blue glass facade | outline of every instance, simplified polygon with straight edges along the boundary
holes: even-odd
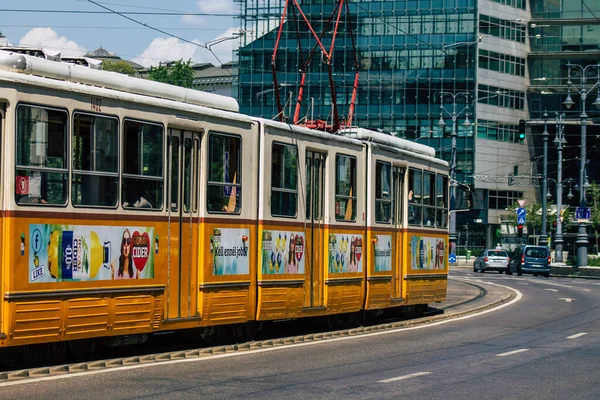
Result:
[[[370,128],[377,128],[436,148],[439,157],[449,161],[451,148],[451,123],[443,133],[437,125],[440,114],[440,91],[469,92],[472,100],[475,96],[477,25],[476,0],[421,0],[417,1],[363,1],[350,3],[350,20],[356,40],[359,74],[359,86],[353,125]],[[240,0],[242,28],[254,31],[254,35],[246,38],[239,51],[240,75],[238,93],[242,112],[271,119],[277,114],[271,69],[271,61],[282,9],[282,1],[256,0]],[[292,19],[288,18],[283,30],[275,63],[283,103],[287,103],[287,117],[290,105],[295,106],[298,90],[300,59],[298,40]],[[355,66],[349,25],[344,22],[338,30],[333,59],[333,67],[338,107],[342,116],[347,113],[355,75]],[[318,52],[312,62],[307,77],[301,114],[309,119],[329,119],[331,111],[331,97],[326,67]],[[474,132],[472,128],[466,129],[458,121],[457,178],[463,182],[471,182],[473,171]],[[317,32],[321,32],[325,21],[331,16],[335,1],[331,0],[300,1],[303,11]],[[306,54],[316,44],[302,23],[299,28],[302,47]],[[328,50],[332,38],[325,35],[323,43]],[[314,109],[309,108],[310,101],[314,101]]]

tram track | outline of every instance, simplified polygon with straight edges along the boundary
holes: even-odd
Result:
[[[114,357],[90,357],[86,360],[58,365],[31,364],[19,369],[0,371],[0,385],[7,382],[25,381],[48,377],[114,369],[146,364],[156,364],[181,360],[190,360],[278,347],[297,345],[302,343],[317,342],[389,331],[455,318],[483,311],[512,300],[516,295],[512,292],[507,291],[501,296],[496,296],[493,301],[483,302],[489,291],[478,283],[456,280],[478,289],[478,294],[464,301],[458,301],[439,309],[430,307],[421,317],[409,319],[389,319],[367,322],[361,326],[325,331],[316,331],[298,335],[286,334],[291,327],[284,324],[282,330],[270,330],[270,336],[263,339],[235,343],[231,342],[199,348],[197,343],[170,345],[161,344],[161,338],[169,336],[168,334],[159,335],[158,339],[146,346],[134,346],[112,349],[109,353],[114,353]],[[292,321],[292,329],[300,330],[299,324]],[[317,325],[309,325],[313,329]]]

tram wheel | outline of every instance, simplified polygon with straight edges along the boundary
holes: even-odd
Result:
[[[49,362],[54,364],[58,364],[62,363],[66,360],[67,354],[67,345],[63,342],[56,342],[58,343],[53,343],[46,345],[46,357]]]
[[[246,337],[251,340],[255,338],[261,330],[262,326],[260,325],[262,324],[257,321],[248,321],[244,326],[244,332]]]
[[[11,367],[15,366],[20,359],[21,353],[21,346],[16,346],[14,347],[10,347],[0,348],[0,365],[7,367]]]
[[[91,347],[92,341],[88,339],[84,339],[80,340],[73,340],[68,342],[69,351],[73,358],[77,360],[81,360],[85,358],[90,351]]]
[[[338,315],[336,314],[331,315],[327,316],[326,324],[328,329],[333,329],[336,327],[338,320]]]

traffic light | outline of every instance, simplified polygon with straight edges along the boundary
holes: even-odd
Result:
[[[525,131],[526,121],[522,119],[520,120],[519,121],[519,141],[523,141],[525,138]]]
[[[523,235],[523,225],[519,224],[517,227],[517,231],[518,237],[522,237]]]

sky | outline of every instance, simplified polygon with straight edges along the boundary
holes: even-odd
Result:
[[[232,60],[233,49],[238,45],[239,40],[226,40],[211,47],[215,55],[204,48],[214,40],[231,37],[233,33],[239,32],[239,19],[233,17],[238,13],[239,5],[232,0],[92,0],[21,0],[17,2],[2,1],[0,7],[0,30],[10,45],[15,46],[41,47],[69,56],[81,56],[102,47],[120,57],[148,67],[166,61],[191,59],[192,63],[202,63],[207,62],[218,65]],[[121,13],[126,16],[115,14],[110,11]]]

